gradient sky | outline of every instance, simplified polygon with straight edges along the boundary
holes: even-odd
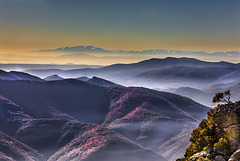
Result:
[[[60,59],[56,62],[47,58],[53,56],[53,54],[38,52],[28,52],[31,51],[53,49],[68,46],[91,45],[103,48],[107,50],[135,50],[158,49],[174,50],[197,51],[215,52],[240,51],[240,0],[0,0],[0,63],[32,63],[41,59],[40,63],[70,63]],[[127,62],[130,60],[138,60],[148,58],[144,56],[125,55],[121,62]],[[95,60],[100,64],[107,64],[100,61]],[[109,57],[118,58],[115,54]],[[86,60],[79,63],[89,63]],[[80,62],[71,62],[75,64]],[[105,56],[100,54],[99,57]]]

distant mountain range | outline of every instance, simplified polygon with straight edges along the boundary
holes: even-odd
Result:
[[[59,76],[56,74],[45,77],[47,78],[42,79],[38,77],[31,75],[27,73],[21,72],[12,71],[8,72],[1,70],[0,71],[0,79],[3,80],[23,80],[40,81],[52,81],[63,80],[64,78]],[[75,79],[87,82],[91,84],[93,84],[101,86],[121,86],[112,82],[95,76],[91,77],[93,78],[84,77],[80,77],[76,78]]]
[[[171,50],[158,49],[138,50],[110,50],[94,46],[64,46],[66,47],[63,47],[52,49],[43,50],[35,51],[32,52],[51,52],[66,53],[65,57],[66,56],[70,54],[68,53],[81,53],[79,54],[88,53],[99,53],[104,54],[102,53],[109,54],[133,54],[150,55],[148,54],[155,55],[161,55],[165,56],[167,55],[171,55],[176,57],[184,55],[187,56],[198,56],[200,55],[207,58],[219,57],[223,57],[227,58],[230,57],[235,58],[239,56],[239,51],[216,52],[208,53],[210,52],[198,51],[191,51]]]
[[[131,64],[116,64],[100,68],[92,69],[86,68],[88,69],[60,70],[31,70],[25,71],[39,76],[43,76],[47,74],[57,74],[65,78],[88,77],[96,76],[105,79],[110,80],[120,85],[129,86],[140,86],[155,89],[162,91],[167,91],[186,96],[191,98],[196,101],[209,106],[215,106],[211,103],[211,99],[216,92],[220,92],[222,90],[232,89],[232,97],[235,101],[239,96],[234,87],[235,86],[240,83],[240,64],[236,64],[227,62],[208,62],[195,59],[191,58],[177,58],[170,57],[163,59],[151,59]]]
[[[210,88],[201,89],[201,90],[189,87],[183,87],[176,89],[172,89],[168,91],[170,91],[177,94],[184,96],[185,96],[203,104],[212,107],[214,107],[215,104],[212,103],[212,99],[215,94],[219,92],[224,92],[222,91],[230,90],[231,94],[231,99],[232,101],[236,101],[239,100],[240,96],[239,90],[240,88],[240,83],[239,83],[235,85],[226,85],[218,84],[208,87]]]
[[[93,78],[83,77],[79,77],[75,79],[79,80],[84,81],[89,83],[92,84],[100,86],[121,86],[110,81],[100,78],[99,78],[95,76],[91,77]],[[59,76],[56,74],[49,76],[45,78],[44,79],[44,80],[49,81],[63,80],[64,78]]]
[[[169,57],[164,59],[151,59],[143,61],[138,63],[128,64],[116,64],[100,68],[94,69],[88,69],[58,70],[27,70],[26,72],[42,77],[53,74],[57,74],[62,77],[73,78],[85,76],[90,77],[95,76],[110,80],[119,84],[126,86],[142,86],[150,88],[160,88],[160,89],[185,87],[200,88],[207,87],[214,84],[218,84],[222,83],[227,84],[235,84],[239,83],[240,77],[240,64],[236,64],[225,62],[206,62],[191,58],[177,58]]]

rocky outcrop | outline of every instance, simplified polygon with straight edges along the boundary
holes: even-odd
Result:
[[[240,158],[240,154],[239,150],[240,144],[240,101],[234,103],[223,105],[219,105],[215,108],[208,112],[208,116],[207,119],[203,119],[201,123],[199,124],[198,128],[194,130],[190,139],[191,143],[190,147],[186,151],[185,156],[182,160],[194,161],[207,160],[215,161],[234,160],[240,160],[235,158]]]

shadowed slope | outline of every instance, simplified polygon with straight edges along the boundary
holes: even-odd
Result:
[[[43,81],[41,78],[31,75],[27,73],[14,71],[10,71],[9,74],[11,74],[18,78],[20,80],[26,80],[39,81]]]
[[[76,119],[89,122],[102,123],[108,111],[109,103],[108,97],[103,87],[92,85],[88,83],[76,80],[68,80],[54,81],[42,82],[20,81],[5,81],[1,80],[0,83],[0,93],[6,97],[12,100],[19,105],[24,106],[24,111],[34,117],[63,117],[61,116],[68,117],[64,114],[68,114],[70,120],[73,116]]]
[[[15,104],[15,103],[0,95],[0,131],[2,131],[6,133],[11,136],[13,136],[14,135],[16,130],[21,126],[21,124],[14,121],[13,114],[16,113],[21,113],[23,112],[21,107]]]
[[[2,70],[0,70],[0,79],[9,80],[17,80],[17,77],[11,74],[9,74],[9,73]]]
[[[6,72],[2,70],[0,70],[0,79],[7,80],[28,80],[37,81],[41,81],[43,80],[35,76],[31,75],[27,73],[21,72],[12,71],[10,72]]]
[[[11,160],[26,161],[43,161],[45,160],[44,157],[35,150],[28,146],[7,135],[0,131],[0,156],[1,160],[3,158],[7,160]]]

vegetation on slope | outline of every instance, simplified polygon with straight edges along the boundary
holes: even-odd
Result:
[[[194,131],[193,129],[192,135],[190,139],[191,143],[187,150],[186,149],[185,158],[179,159],[180,160],[200,161],[201,160],[217,160],[216,157],[226,160],[230,158],[232,154],[240,148],[240,101],[233,103],[230,100],[230,91],[226,91],[221,94],[217,93],[213,99],[213,101],[218,102],[224,102],[227,104],[220,104],[215,108],[208,112],[208,117],[202,120],[198,127]],[[229,99],[226,100],[221,98],[227,97],[227,99],[229,95]]]

